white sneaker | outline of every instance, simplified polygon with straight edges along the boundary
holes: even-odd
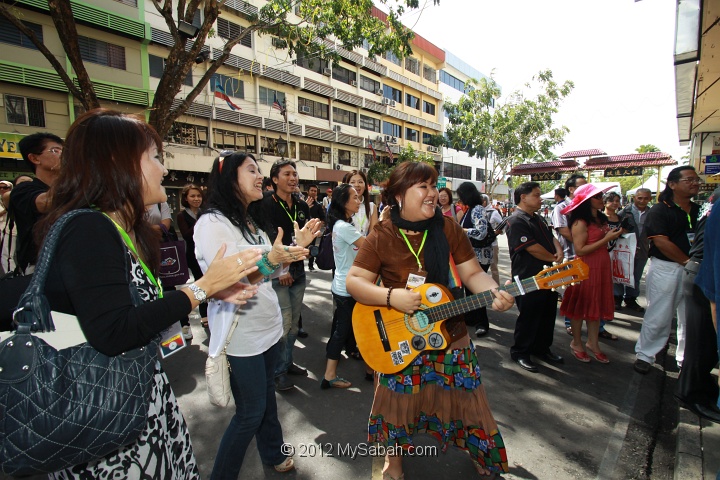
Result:
[[[193,339],[193,335],[191,331],[189,326],[183,326],[182,329],[182,333],[185,340],[189,340]]]

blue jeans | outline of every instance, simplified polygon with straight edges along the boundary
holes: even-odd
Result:
[[[347,339],[352,331],[352,313],[356,302],[353,297],[340,296],[332,293],[336,307],[333,317],[331,332],[331,336],[326,347],[326,355],[328,359],[335,360],[339,360],[341,356],[341,352],[346,343]]]
[[[255,437],[261,460],[265,465],[276,465],[282,463],[286,456],[280,451],[284,440],[281,426],[278,419],[275,393],[274,370],[281,346],[280,341],[264,353],[249,357],[227,356],[231,369],[230,379],[232,392],[236,407],[235,413],[221,440],[211,477],[212,480],[237,479],[243,462],[245,453],[253,437]]]
[[[306,284],[306,277],[304,274],[299,277],[289,286],[282,286],[277,279],[273,279],[273,288],[276,292],[283,319],[283,336],[280,342],[281,349],[278,363],[275,370],[275,376],[287,373],[288,369],[293,363],[293,356],[292,354],[298,331],[298,324],[301,312]]]

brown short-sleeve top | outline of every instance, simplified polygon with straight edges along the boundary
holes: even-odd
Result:
[[[405,288],[410,273],[417,272],[418,268],[417,261],[400,234],[398,227],[392,224],[391,219],[385,219],[369,234],[359,251],[353,265],[375,273],[379,273],[385,287]],[[444,223],[444,232],[448,240],[450,252],[457,266],[476,257],[469,241],[462,227],[450,217],[443,217]],[[408,240],[416,253],[422,242],[423,235],[407,235]],[[425,270],[424,249],[420,253],[419,258]]]

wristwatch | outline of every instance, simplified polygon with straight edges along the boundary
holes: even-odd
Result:
[[[206,302],[207,298],[207,294],[204,290],[199,287],[194,283],[188,285],[188,287],[193,293],[195,299],[201,303],[202,303]]]

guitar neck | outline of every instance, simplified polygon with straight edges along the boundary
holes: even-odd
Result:
[[[428,316],[429,323],[437,322],[484,307],[490,306],[495,298],[492,291],[488,290],[477,294],[472,295],[440,305],[423,310],[423,313]],[[520,281],[520,285],[514,283],[498,287],[498,291],[505,291],[514,297],[538,290],[539,288],[534,278],[532,277]]]

